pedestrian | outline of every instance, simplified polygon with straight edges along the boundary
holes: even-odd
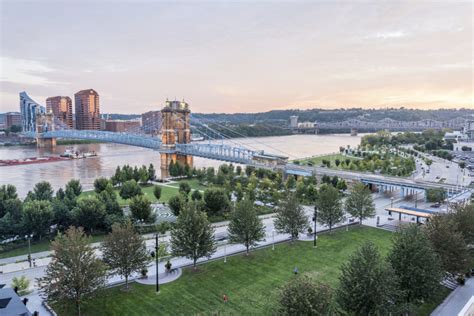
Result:
[[[228,301],[228,297],[225,293],[223,296],[224,303],[226,304]]]
[[[298,273],[298,268],[295,266],[294,270],[294,274],[297,275]]]

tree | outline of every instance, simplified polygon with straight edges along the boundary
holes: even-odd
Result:
[[[138,196],[134,196],[131,200],[129,207],[131,212],[132,218],[138,221],[140,221],[149,222],[152,217],[151,214],[152,214],[151,203],[146,196],[139,195]]]
[[[154,185],[153,189],[153,193],[155,197],[159,202],[160,199],[162,190],[161,186],[157,185]]]
[[[110,182],[110,180],[106,178],[102,177],[95,179],[94,184],[94,191],[98,194],[102,192],[107,186]]]
[[[95,229],[99,228],[103,224],[106,213],[104,204],[95,196],[89,196],[91,197],[86,197],[78,201],[77,205],[72,211],[75,223],[78,227],[80,226],[84,228],[86,232],[91,232]]]
[[[352,187],[350,194],[347,198],[345,202],[345,209],[347,213],[354,217],[359,218],[360,225],[364,219],[375,216],[375,206],[372,198],[371,191],[362,183],[358,183]]]
[[[19,296],[23,296],[28,294],[29,292],[28,290],[30,283],[29,279],[24,275],[20,276],[22,277],[13,277],[12,280],[12,287],[18,289],[18,292]]]
[[[174,215],[177,216],[180,214],[181,210],[185,208],[187,203],[186,197],[182,194],[180,193],[170,198],[168,202],[170,208]]]
[[[434,295],[439,284],[441,274],[437,256],[429,240],[419,225],[412,224],[401,230],[395,234],[392,249],[388,256],[388,259],[398,280],[402,300],[408,307],[412,304],[428,300]]]
[[[435,188],[433,189],[427,189],[426,192],[426,197],[429,202],[442,203],[446,198],[446,192],[441,188]]]
[[[206,208],[210,215],[219,215],[229,210],[230,208],[230,203],[226,193],[224,189],[220,188],[211,188],[204,191],[204,200]]]
[[[130,220],[128,220],[121,225],[116,223],[112,227],[112,232],[107,235],[104,240],[101,247],[103,260],[115,274],[125,277],[125,287],[128,291],[128,277],[134,272],[138,272],[145,268],[150,258],[147,251],[145,242],[142,236],[136,232]]]
[[[206,214],[198,209],[195,203],[189,203],[180,213],[174,226],[171,231],[171,248],[174,256],[183,256],[193,260],[194,269],[196,269],[196,263],[199,258],[204,257],[210,257],[216,250],[216,243],[213,234],[214,234],[214,230],[208,220]]]
[[[450,215],[455,222],[457,229],[462,235],[467,245],[474,244],[474,204],[470,204],[455,208],[453,212]]]
[[[187,196],[188,196],[191,191],[191,188],[188,182],[184,181],[181,181],[179,184],[179,192]]]
[[[78,316],[81,314],[81,305],[83,301],[89,297],[93,296],[96,291],[105,287],[107,273],[105,264],[99,259],[95,255],[94,249],[89,245],[90,239],[85,236],[82,228],[70,227],[65,234],[59,234],[51,244],[52,250],[52,259],[46,269],[44,277],[38,279],[38,283],[43,297],[50,301],[61,302],[67,300],[72,300],[75,304]]]
[[[289,175],[285,184],[285,185],[288,191],[289,190],[290,190],[294,188],[296,184],[296,181],[294,176],[290,175]]]
[[[5,205],[6,201],[13,199],[17,199],[18,195],[17,197],[16,187],[12,185],[2,185],[0,188],[0,218],[4,216],[7,213],[5,209]]]
[[[133,197],[138,195],[142,195],[143,193],[140,187],[134,179],[127,181],[121,186],[119,194],[123,199],[129,199]]]
[[[332,227],[336,224],[342,221],[344,217],[344,212],[341,203],[341,199],[338,190],[331,185],[325,185],[320,188],[317,204],[318,210],[318,214],[317,219],[320,223],[329,227],[330,232],[332,231]]]
[[[442,269],[453,274],[460,273],[467,271],[469,264],[468,248],[462,234],[458,232],[456,223],[450,215],[438,214],[431,217],[429,221],[426,225],[426,231],[435,251],[438,255],[440,259]]]
[[[42,182],[37,183],[34,188],[32,194],[30,191],[28,195],[30,199],[42,201],[51,201],[53,197],[54,192],[50,183],[46,181],[42,181]]]
[[[138,174],[140,183],[145,184],[148,182],[149,178],[149,174],[147,169],[145,165],[144,165],[138,170]]]
[[[148,181],[155,181],[156,179],[156,172],[153,164],[151,162],[148,168]]]
[[[265,230],[262,221],[258,216],[253,202],[249,200],[243,200],[238,202],[235,209],[232,213],[230,222],[228,227],[229,239],[230,243],[240,243],[245,245],[247,256],[249,253],[249,247],[254,246],[260,241],[265,238]]]
[[[202,199],[202,195],[200,191],[198,190],[193,190],[192,194],[191,195],[191,200],[194,201],[201,201]]]
[[[388,314],[390,305],[394,303],[396,295],[396,283],[390,265],[383,260],[377,248],[373,243],[369,241],[364,244],[350,256],[349,261],[341,266],[340,285],[336,292],[337,300],[339,304],[348,314],[361,315],[384,315]]]
[[[292,241],[298,238],[299,233],[304,232],[308,226],[308,219],[297,199],[296,194],[292,193],[287,195],[287,199],[281,201],[277,209],[276,216],[274,223],[277,232],[290,234]]]
[[[279,297],[279,306],[280,304],[279,314],[284,315],[330,315],[332,308],[332,289],[326,284],[314,282],[309,276],[301,276],[293,279],[284,286],[281,291]]]
[[[66,185],[65,190],[66,197],[67,196],[71,198],[73,196],[77,198],[82,192],[82,185],[81,185],[79,180],[75,179],[71,179]]]
[[[104,203],[106,213],[110,215],[113,214],[120,216],[123,216],[123,212],[122,208],[118,202],[116,193],[110,182],[109,182],[105,188],[105,189],[100,192],[97,196],[100,202]]]
[[[41,239],[44,235],[48,234],[53,218],[53,212],[51,202],[44,200],[35,200],[31,201],[25,202],[23,209],[23,227],[29,234],[33,234],[35,238]]]

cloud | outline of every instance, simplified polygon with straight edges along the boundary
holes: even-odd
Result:
[[[393,39],[405,37],[407,36],[407,33],[406,33],[402,31],[390,31],[386,32],[378,32],[374,34],[369,35],[364,38],[369,39],[381,39],[379,40]]]
[[[48,79],[47,74],[54,72],[55,70],[47,65],[39,61],[15,58],[4,56],[0,56],[0,64],[1,70],[0,77],[0,81],[28,85],[35,85],[46,86],[57,83]]]

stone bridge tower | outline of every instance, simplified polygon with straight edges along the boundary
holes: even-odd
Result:
[[[191,142],[190,119],[190,114],[189,105],[183,101],[168,101],[167,99],[165,106],[162,110],[162,147],[165,151],[161,152],[161,178],[163,179],[169,176],[169,166],[172,161],[183,166],[187,164],[191,169],[193,165],[193,156],[175,154],[176,144],[187,144]]]
[[[37,147],[47,147],[51,148],[56,146],[56,138],[43,138],[41,134],[54,130],[54,118],[53,113],[37,113],[36,116],[35,127]]]

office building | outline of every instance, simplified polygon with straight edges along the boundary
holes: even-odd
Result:
[[[94,89],[90,89],[80,91],[75,94],[75,107],[76,129],[81,130],[100,130],[100,114],[99,99],[99,95]]]
[[[70,97],[64,96],[56,96],[54,97],[50,97],[46,99],[46,104],[47,112],[53,113],[53,116],[64,124],[65,127],[73,129],[73,118],[72,101]]]
[[[121,132],[136,133],[140,131],[140,121],[136,120],[132,121],[133,120],[105,120],[105,129],[106,131],[117,132]]]
[[[290,127],[293,128],[297,128],[298,126],[298,116],[290,116]]]
[[[148,111],[150,112],[143,113],[141,117],[142,121],[142,130],[147,134],[151,134],[156,135],[160,133],[161,131],[162,118],[162,114],[161,111]]]
[[[21,114],[18,112],[7,112],[5,115],[5,128],[10,128],[13,126],[20,126],[22,125],[21,120]]]
[[[36,114],[46,114],[46,107],[42,106],[33,100],[28,96],[26,92],[22,92],[18,95],[20,95],[20,104],[21,120],[22,132],[35,132],[36,128]]]

